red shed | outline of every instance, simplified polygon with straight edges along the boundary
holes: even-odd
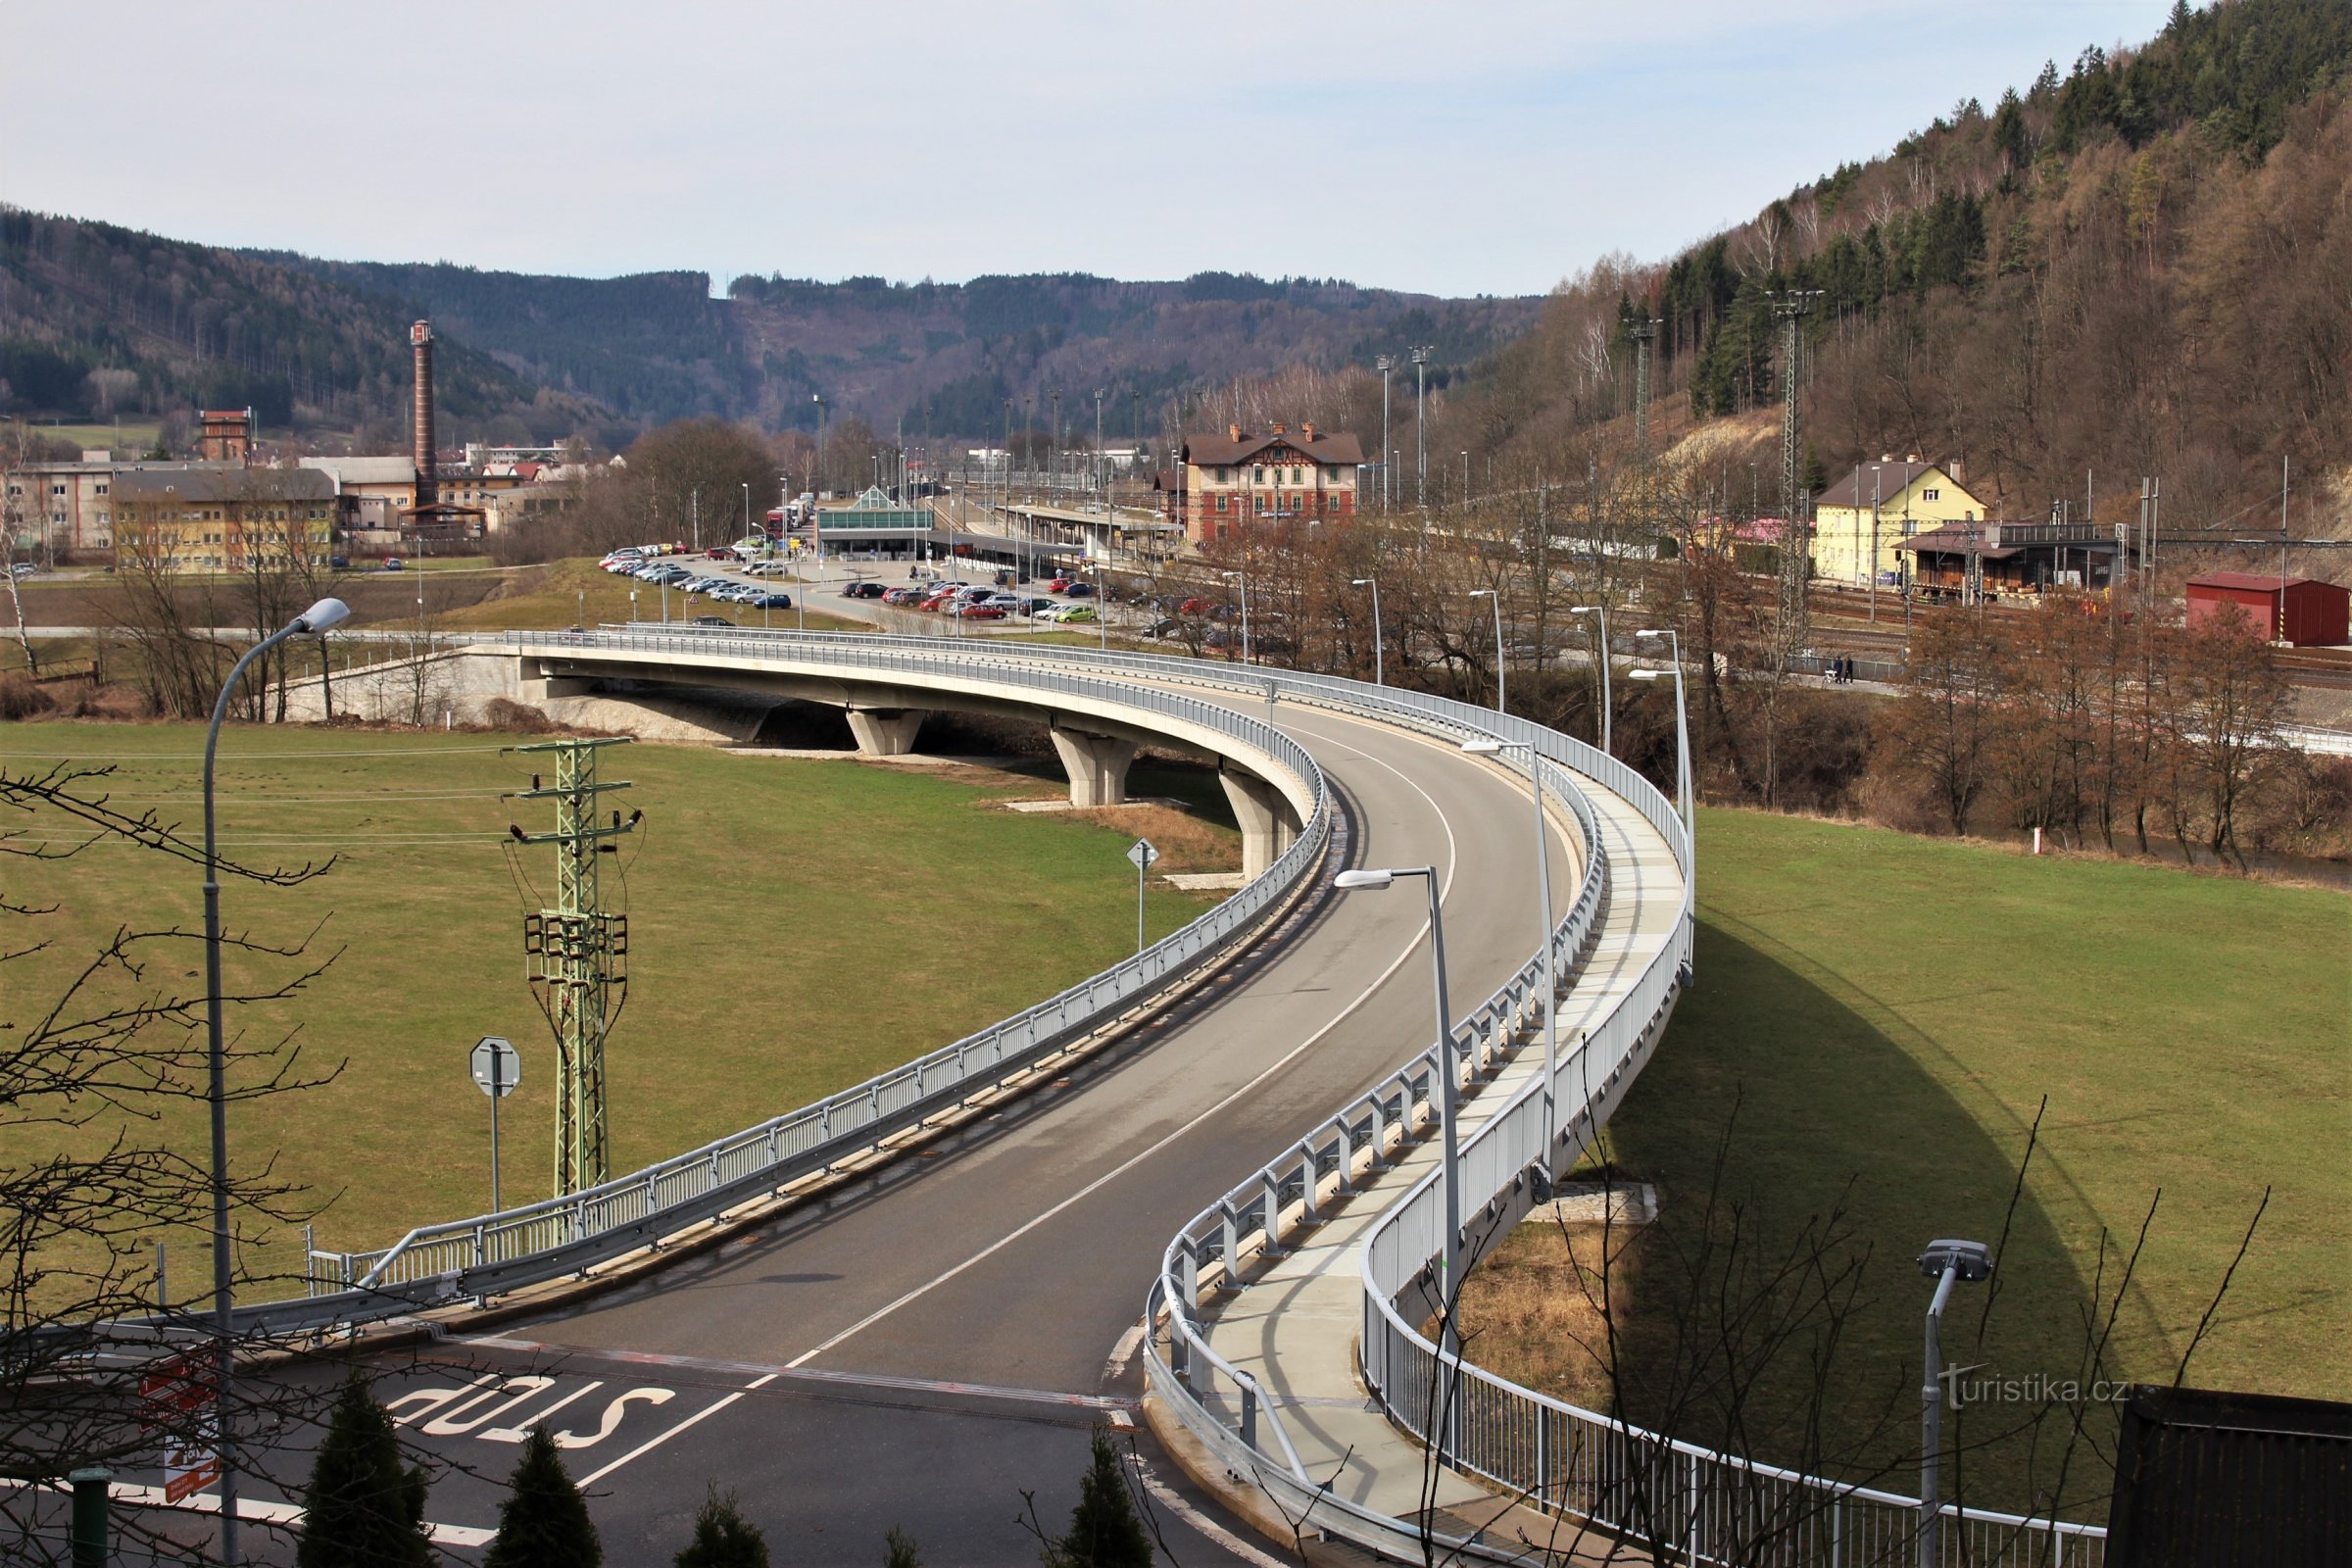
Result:
[[[2193,628],[2227,603],[2241,607],[2267,640],[2281,640],[2293,646],[2340,646],[2352,641],[2352,589],[2307,578],[2221,571],[2192,578],[2187,585],[2187,621]]]

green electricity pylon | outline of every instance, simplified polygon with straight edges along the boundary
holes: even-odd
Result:
[[[553,787],[543,787],[538,774],[519,799],[552,799],[556,804],[556,830],[526,835],[518,826],[510,830],[518,843],[555,845],[558,862],[557,906],[523,917],[530,985],[555,1034],[559,1054],[554,1191],[559,1196],[600,1184],[610,1177],[604,1046],[626,994],[627,916],[602,908],[598,857],[617,850],[612,841],[634,830],[642,814],[612,811],[609,823],[597,821],[598,796],[630,787],[626,781],[601,784],[595,780],[597,750],[626,743],[627,737],[552,742],[513,748],[517,753],[552,753],[556,767]]]

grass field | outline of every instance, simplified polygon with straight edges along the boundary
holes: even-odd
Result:
[[[2106,1310],[2121,1263],[2160,1189],[2161,1199],[2107,1353],[2108,1375],[2169,1382],[2267,1189],[2269,1209],[2186,1379],[2192,1385],[2352,1398],[2352,902],[2341,895],[2097,860],[2024,857],[2004,850],[1757,813],[1702,812],[1696,983],[1611,1128],[1612,1156],[1626,1173],[1661,1186],[1661,1232],[1688,1225],[1705,1198],[1722,1127],[1739,1104],[1723,1188],[1782,1235],[1833,1206],[1850,1177],[1856,1232],[1873,1247],[1865,1300],[1839,1355],[1840,1420],[1851,1433],[1890,1391],[1898,1413],[1886,1453],[1913,1440],[1922,1314],[1929,1292],[1911,1260],[1933,1237],[1997,1238],[2038,1101],[2049,1104],[1982,1341],[1983,1291],[1962,1295],[1946,1332],[1947,1365],[1988,1362],[1986,1376],[2074,1375],[2082,1357],[2084,1314]],[[1510,1375],[1574,1382],[1550,1308],[1565,1250],[1559,1237],[1529,1226],[1474,1280],[1467,1317],[1494,1326],[1476,1358]],[[2016,1507],[2037,1484],[2014,1452],[1984,1458],[1983,1505]],[[1633,1279],[1638,1304],[1663,1315],[1669,1276],[1643,1263]],[[1981,1438],[2002,1411],[1964,1414]],[[2102,1232],[2110,1240],[2104,1287],[2095,1287]]]
[[[607,889],[631,917],[632,990],[609,1048],[614,1166],[620,1172],[812,1100],[1038,1001],[1133,950],[1136,879],[1124,853],[1144,823],[998,810],[1001,800],[1061,794],[1059,775],[739,757],[709,750],[637,746],[606,752],[602,777],[633,783],[615,803],[645,810],[645,826],[608,865]],[[238,1022],[257,1040],[298,1023],[309,1061],[345,1064],[334,1083],[234,1111],[231,1147],[249,1167],[269,1158],[327,1206],[318,1221],[320,1244],[343,1250],[383,1244],[414,1222],[471,1214],[488,1205],[487,1106],[464,1070],[478,1036],[505,1034],[524,1053],[523,1085],[505,1104],[505,1196],[509,1203],[547,1194],[553,1112],[552,1043],[524,981],[519,915],[552,895],[552,850],[509,851],[508,824],[546,828],[548,806],[505,799],[543,761],[498,755],[499,736],[237,728],[224,737],[220,772],[223,854],[263,865],[337,857],[330,874],[291,892],[226,884],[225,923],[267,938],[293,939],[324,920],[314,951],[341,951],[329,972],[292,1004],[250,1008]],[[6,892],[18,903],[59,902],[51,952],[5,966],[11,998],[43,998],[118,920],[201,921],[197,871],[138,850],[105,844],[62,864],[11,862]],[[201,727],[30,723],[0,727],[0,762],[30,766],[69,757],[113,763],[116,804],[196,825]],[[1239,864],[1238,833],[1174,813],[1190,862]],[[1205,901],[1155,886],[1147,905],[1154,936],[1199,914]],[[165,1126],[174,1145],[202,1157],[200,1118],[175,1114]],[[193,1286],[206,1266],[192,1237],[172,1272]],[[200,945],[183,943],[164,973],[200,970]],[[1185,793],[1138,764],[1139,794]],[[256,1266],[293,1266],[282,1234]]]

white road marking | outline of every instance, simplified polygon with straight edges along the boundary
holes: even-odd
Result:
[[[1114,1382],[1123,1375],[1127,1365],[1141,1343],[1145,1325],[1139,1320],[1125,1331],[1115,1343],[1102,1370],[1104,1383]]]
[[[830,1350],[1013,1244],[1242,1102],[1348,1019],[1413,956],[1430,931],[1426,919],[1391,964],[1348,1005],[1313,1034],[1209,1108],[985,1249],[895,1299],[785,1364],[795,1369]],[[1327,741],[1396,774],[1432,806],[1446,835],[1446,863],[1441,874],[1440,906],[1450,893],[1458,851],[1450,825],[1433,798],[1395,766],[1337,741]]]
[[[568,1394],[535,1414],[532,1418],[533,1426],[544,1422],[565,1406],[604,1385],[602,1380],[591,1380],[582,1387]],[[510,1444],[521,1444],[525,1439],[528,1429],[509,1428],[495,1428],[478,1433],[479,1440]]]
[[[110,1484],[108,1493],[115,1502],[128,1506],[172,1508],[190,1512],[219,1514],[222,1509],[217,1493],[199,1493],[177,1501],[169,1500],[161,1488],[119,1482]],[[299,1527],[307,1513],[300,1505],[240,1496],[237,1517]],[[424,1528],[436,1545],[477,1547],[488,1544],[496,1537],[495,1529],[426,1522]],[[15,1487],[38,1484],[0,1479],[0,1486]],[[49,1485],[46,1490],[64,1492],[65,1488]]]
[[[577,1485],[584,1488],[627,1464],[741,1399],[745,1391],[738,1391],[724,1396],[696,1414],[679,1423],[599,1469],[581,1478]]]

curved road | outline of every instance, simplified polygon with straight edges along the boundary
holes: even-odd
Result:
[[[1409,886],[1384,895],[1315,895],[1222,977],[1058,1084],[823,1202],[790,1213],[627,1289],[437,1351],[450,1371],[404,1374],[386,1387],[408,1433],[448,1459],[495,1478],[512,1465],[515,1431],[544,1417],[571,1435],[573,1474],[592,1478],[612,1561],[667,1561],[710,1479],[735,1490],[784,1563],[879,1559],[882,1531],[903,1524],[939,1563],[1034,1563],[1037,1543],[1013,1522],[1027,1488],[1048,1530],[1063,1526],[1085,1456],[1085,1429],[1141,1392],[1133,1367],[1106,1366],[1134,1324],[1167,1236],[1235,1182],[1434,1037],[1424,901]],[[1314,753],[1348,807],[1326,872],[1348,864],[1437,864],[1444,874],[1453,995],[1464,1006],[1489,994],[1536,943],[1528,797],[1504,773],[1434,742],[1342,715],[1285,708],[1280,721]],[[1169,1544],[1184,1563],[1237,1560],[1231,1532],[1159,1462]],[[494,1521],[495,1489],[456,1473],[436,1485],[430,1514],[461,1548]],[[1571,896],[1578,880],[1564,858],[1554,863],[1554,896]]]

